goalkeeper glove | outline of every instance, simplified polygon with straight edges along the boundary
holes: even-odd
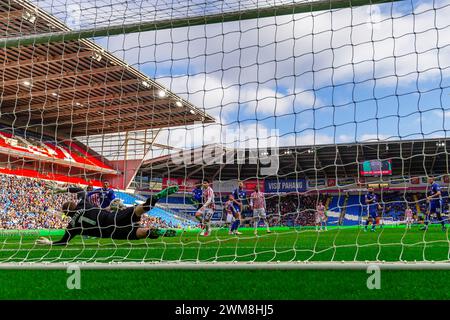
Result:
[[[160,236],[165,237],[175,237],[176,235],[176,230],[170,229],[165,230],[157,228],[153,228],[153,229],[148,230],[147,237],[151,239],[156,239],[160,237]]]
[[[175,237],[176,235],[176,230],[170,229],[168,229],[164,231],[163,232],[162,236],[165,237]]]

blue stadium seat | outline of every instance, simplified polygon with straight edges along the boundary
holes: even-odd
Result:
[[[116,198],[121,199],[125,205],[134,205],[138,202],[135,201],[145,201],[145,197],[143,200],[141,197],[134,195],[129,194],[124,192],[119,191],[115,191]]]
[[[164,222],[173,227],[182,227],[180,228],[194,227],[198,224],[193,221],[185,220],[178,219],[172,214],[158,207],[154,208],[148,212],[148,215],[153,216],[159,218],[161,218]]]

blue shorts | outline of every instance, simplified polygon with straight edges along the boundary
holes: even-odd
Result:
[[[432,201],[429,205],[429,213],[441,213],[441,204],[439,203],[432,203]]]
[[[375,219],[379,216],[378,215],[376,211],[370,211],[368,215],[370,217],[374,219]]]
[[[366,206],[366,211],[368,216],[374,218],[378,217],[378,209],[377,205]]]
[[[378,213],[377,208],[373,207],[372,207],[367,210],[368,212],[368,216],[375,219],[376,218],[378,217]]]

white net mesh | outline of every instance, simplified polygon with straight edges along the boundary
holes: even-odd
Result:
[[[449,261],[450,245],[447,229],[449,171],[447,144],[450,84],[450,3],[446,1],[152,1],[34,1],[10,0],[0,3],[1,49],[0,170],[1,187],[0,228],[0,262],[185,262],[406,261]],[[67,187],[84,189],[89,185],[94,191],[85,198],[102,214],[115,217],[111,226],[98,222],[91,228],[70,215],[62,219],[58,213],[65,202],[78,199]],[[119,222],[117,210],[125,216],[128,207],[138,206],[173,183],[180,187],[177,193],[161,197],[155,208],[132,221]],[[71,222],[81,222],[80,232],[65,246],[35,244],[39,236],[59,240]],[[119,209],[110,207],[112,189],[120,202]],[[157,239],[151,239],[147,229],[159,228]],[[114,236],[122,227],[129,231],[125,237]],[[98,233],[85,230],[98,228]]]

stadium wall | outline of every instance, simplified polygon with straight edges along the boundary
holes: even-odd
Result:
[[[143,160],[120,160],[118,161],[110,161],[110,163],[117,171],[121,172],[121,174],[110,176],[109,179],[112,185],[116,188],[123,190],[127,190],[135,177],[138,170]]]
[[[94,186],[101,186],[101,180],[108,176],[98,172],[87,170],[77,167],[70,167],[40,160],[27,159],[12,157],[5,154],[0,154],[0,173],[35,178],[57,181],[69,183],[84,184],[84,185],[91,184]]]

